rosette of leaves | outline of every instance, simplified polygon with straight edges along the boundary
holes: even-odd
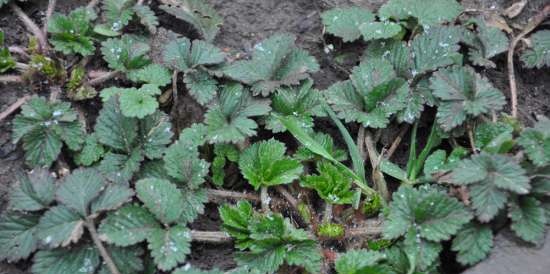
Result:
[[[345,8],[336,8],[323,12],[321,15],[322,20],[327,32],[339,37],[343,39],[344,42],[350,42],[358,39],[362,35],[364,40],[367,41],[378,39],[385,39],[393,37],[399,34],[402,30],[400,24],[385,20],[379,22],[375,21],[375,16],[367,9],[359,7],[349,7]]]
[[[452,22],[456,17],[462,13],[463,7],[456,0],[390,0],[381,7],[378,12],[378,15],[383,18],[392,18],[396,20],[405,20],[411,17],[416,19],[418,23],[423,26],[431,26],[440,24],[446,22]]]
[[[11,69],[15,68],[16,64],[16,62],[11,55],[9,51],[9,49],[4,46],[4,34],[1,30],[0,33],[0,73],[3,73]]]
[[[428,269],[435,263],[442,248],[440,241],[448,240],[454,235],[467,223],[473,218],[472,214],[466,209],[464,205],[454,198],[448,196],[445,192],[438,190],[434,186],[425,185],[417,189],[407,186],[401,186],[397,191],[393,193],[393,199],[389,206],[389,213],[385,222],[383,236],[387,239],[397,239],[403,237],[402,248],[408,259],[410,268],[416,269],[416,271],[424,271]]]
[[[213,41],[218,32],[223,22],[223,18],[207,3],[201,0],[175,0],[171,1],[165,0],[160,0],[164,5],[159,6],[162,10],[192,25],[199,33],[203,39],[209,42]]]
[[[124,116],[121,110],[121,104],[116,96],[112,96],[108,101],[104,102],[103,108],[100,112],[95,127],[95,134],[99,142],[107,151],[99,165],[99,170],[112,180],[125,182],[131,179],[135,173],[139,170],[141,164],[146,158],[151,160],[161,158],[173,135],[168,116],[161,111],[157,111],[140,119]]]
[[[382,128],[387,126],[390,116],[401,110],[405,107],[405,101],[409,91],[409,86],[405,80],[396,76],[391,64],[387,61],[380,59],[375,59],[368,62],[363,61],[360,65],[354,68],[349,80],[337,83],[331,86],[326,92],[327,101],[332,107],[339,117],[347,122],[356,122],[361,123],[363,127]]]
[[[281,132],[285,132],[286,128],[281,124],[277,116],[284,116],[291,115],[296,117],[302,124],[304,128],[311,128],[314,126],[313,121],[313,116],[324,116],[325,114],[320,104],[322,97],[318,90],[312,88],[313,86],[313,81],[307,78],[300,86],[292,87],[279,87],[272,97],[272,112],[266,119],[266,128],[275,133]]]
[[[520,137],[517,140],[518,144],[523,148],[527,155],[527,156],[532,163],[540,167],[548,165],[550,162],[550,120],[545,117],[539,117],[539,121],[531,128],[524,129],[521,133]]]
[[[27,163],[32,166],[49,166],[52,162],[56,160],[64,144],[70,149],[77,152],[81,147],[84,140],[84,129],[77,117],[77,113],[72,109],[70,104],[65,102],[49,102],[45,99],[41,97],[33,97],[23,106],[21,113],[14,118],[13,125],[13,142],[16,143],[22,140],[25,153],[25,158]]]
[[[332,204],[353,204],[355,192],[352,189],[353,183],[350,177],[338,167],[327,161],[320,161],[317,165],[317,169],[318,175],[309,175],[302,178],[299,184],[304,187],[314,189],[321,198],[326,202]]]
[[[550,30],[542,30],[536,32],[530,36],[532,47],[524,52],[521,56],[521,59],[526,67],[531,68],[535,67],[540,69],[544,66],[550,67]]]
[[[298,161],[285,156],[286,148],[284,144],[274,139],[264,141],[256,142],[242,152],[239,159],[239,167],[245,179],[257,190],[264,187],[290,183],[299,177],[303,170],[303,166]]]
[[[234,238],[236,248],[240,250],[235,257],[238,265],[256,270],[256,273],[274,273],[284,264],[303,267],[307,271],[311,273],[319,273],[320,271],[322,257],[318,246],[309,236],[306,231],[294,227],[289,220],[277,213],[273,213],[261,214],[254,211],[250,203],[241,201],[235,206],[224,205],[219,208],[220,214],[223,221],[223,229]]]
[[[119,72],[128,73],[143,68],[151,62],[147,55],[150,49],[150,47],[145,38],[134,35],[123,35],[119,38],[110,38],[102,43],[101,51],[103,58],[107,63],[109,68]]]
[[[184,37],[170,42],[163,50],[163,61],[165,65],[176,71],[180,71],[184,73],[184,81],[191,96],[202,105],[206,105],[215,97],[218,83],[212,75],[207,71],[206,66],[216,65],[225,61],[225,55],[220,49],[209,43],[201,40],[195,40],[192,42],[188,39]]]
[[[104,23],[95,26],[94,31],[105,36],[116,36],[120,35],[124,27],[126,27],[131,21],[136,14],[141,24],[145,26],[150,33],[155,33],[158,25],[159,24],[158,19],[149,6],[145,5],[137,5],[135,0],[104,0],[102,8],[103,11]]]
[[[49,40],[57,51],[61,52],[64,54],[79,54],[85,56],[92,55],[95,51],[95,47],[93,43],[92,30],[91,22],[96,19],[97,16],[93,10],[84,8],[79,8],[72,11],[69,15],[55,14],[52,16],[48,24],[48,31],[51,35]]]
[[[499,111],[505,104],[505,99],[501,91],[493,87],[491,83],[485,78],[475,72],[472,68],[468,67],[455,66],[450,68],[440,70],[434,73],[430,80],[430,85],[434,95],[439,99],[438,110],[436,117],[438,122],[445,131],[449,131],[456,127],[461,125],[468,119],[474,118],[492,111]]]
[[[94,169],[77,169],[57,183],[46,169],[38,169],[25,176],[21,176],[18,181],[11,189],[9,197],[9,209],[0,219],[0,259],[7,259],[13,261],[28,258],[31,254],[40,249],[34,256],[32,273],[63,274],[69,274],[77,272],[86,273],[92,273],[105,266],[100,266],[101,261],[96,247],[85,243],[84,228],[95,230],[93,220],[105,212],[116,209],[133,197],[133,191],[125,185],[109,183]],[[106,247],[112,254],[113,259],[122,273],[134,273],[141,270],[141,261],[138,255],[131,256],[133,250],[127,250],[127,258],[132,258],[138,264],[130,265],[121,264],[118,256],[112,246]],[[107,273],[105,269],[101,269],[102,273]]]
[[[299,85],[300,81],[309,78],[309,74],[319,70],[319,65],[314,57],[312,57],[306,50],[296,48],[295,44],[296,36],[289,34],[276,34],[254,46],[254,51],[250,60],[241,60],[228,65],[222,70],[225,75],[232,79],[252,86],[252,90],[255,95],[267,96],[273,92],[279,87],[284,86]]]
[[[207,138],[210,143],[236,143],[244,141],[247,138],[256,135],[257,123],[251,118],[267,114],[271,109],[269,100],[265,99],[258,99],[253,97],[242,85],[234,83],[230,83],[221,88],[216,100],[213,102],[205,116],[205,122],[208,127],[208,133]]]

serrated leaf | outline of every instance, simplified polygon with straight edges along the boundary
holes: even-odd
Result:
[[[511,228],[517,236],[526,241],[536,244],[540,243],[544,238],[547,221],[544,209],[541,207],[541,203],[536,199],[532,197],[519,197],[517,202],[511,204],[509,215],[512,221]]]
[[[236,242],[236,246],[240,249],[245,249],[249,246],[250,238],[250,231],[248,231],[248,226],[251,221],[253,217],[254,211],[251,204],[246,201],[239,201],[236,206],[230,206],[225,204],[219,207],[219,211],[220,217],[223,222],[222,226],[223,230],[227,232],[231,237],[235,238]]]
[[[204,181],[209,169],[209,163],[199,158],[199,154],[196,147],[189,146],[184,142],[178,141],[170,146],[166,151],[166,153],[163,159],[165,163],[165,169],[168,175],[177,180],[178,184],[190,190],[198,189]]]
[[[113,182],[120,183],[124,183],[128,182],[139,169],[140,164],[144,159],[142,152],[140,150],[136,150],[128,155],[112,153],[107,153],[99,164],[98,169],[106,178]]]
[[[75,156],[75,161],[80,165],[85,166],[89,166],[100,160],[105,153],[104,147],[100,144],[96,134],[91,134],[86,137],[84,142],[82,150]]]
[[[457,200],[446,195],[447,194],[430,187],[426,187],[418,190],[405,186],[401,186],[398,191],[393,194],[393,199],[390,205],[390,212],[384,227],[384,237],[388,239],[393,239],[406,234],[408,230],[413,229],[418,236],[431,241],[436,241],[447,240],[453,235],[465,224],[471,220],[472,214]]]
[[[277,116],[285,116],[292,115],[301,121],[305,127],[313,127],[313,116],[324,116],[324,112],[321,107],[320,103],[322,99],[321,94],[318,90],[313,89],[313,81],[307,78],[300,86],[284,88],[279,88],[273,96],[272,99],[272,106],[273,110],[270,116],[266,120],[266,128],[275,133],[287,131],[286,129],[280,122]]]
[[[206,71],[200,70],[191,70],[185,74],[184,79],[184,83],[185,83],[190,95],[200,104],[204,106],[213,100],[216,94],[218,87],[218,82],[210,75]]]
[[[207,136],[210,143],[222,143],[229,142],[236,143],[241,141],[248,137],[256,135],[257,123],[250,118],[266,114],[271,110],[268,100],[254,98],[250,95],[248,90],[244,89],[242,85],[238,84],[228,84],[220,92],[218,102],[210,108],[205,117],[205,122],[208,127],[208,132]]]
[[[437,260],[442,249],[443,249],[441,243],[426,240],[418,235],[413,227],[408,231],[403,242],[403,250],[407,256],[409,263],[413,266],[415,270],[424,271],[428,270]]]
[[[118,246],[130,246],[145,240],[151,233],[157,229],[160,229],[160,226],[153,215],[146,209],[136,204],[131,204],[123,207],[114,212],[110,213],[102,222],[98,230],[101,239],[107,242],[112,243]]]
[[[335,267],[338,274],[351,274],[370,273],[363,269],[374,266],[379,262],[385,258],[384,254],[376,251],[372,251],[363,249],[357,250],[350,250],[343,254],[338,257],[335,263]]]
[[[280,86],[287,86],[299,84],[301,80],[308,78],[308,74],[319,70],[319,65],[315,59],[308,52],[295,47],[296,36],[289,34],[277,34],[255,45],[251,60],[243,60],[235,62],[227,66],[223,69],[223,73],[230,78],[252,86],[252,89],[255,95],[261,94],[267,96]]]
[[[136,132],[137,123],[136,119],[126,117],[121,113],[117,98],[113,97],[108,100],[109,101],[104,102],[103,107],[99,114],[95,127],[95,132],[100,142],[110,147],[130,153],[133,147],[133,144],[137,137],[137,130]]]
[[[369,10],[357,7],[349,7],[345,8],[336,8],[326,11],[321,14],[321,18],[327,32],[343,39],[344,42],[350,42],[359,39],[361,35],[361,30],[360,26],[372,21],[375,19],[374,14]]]
[[[232,162],[237,162],[239,157],[239,152],[236,147],[231,145],[225,144],[216,144],[214,147],[214,152],[215,156],[211,163],[212,181],[216,186],[223,186],[225,175],[225,171],[226,159]]]
[[[499,188],[494,185],[488,184],[475,184],[469,188],[472,204],[477,216],[478,220],[482,222],[488,222],[494,218],[501,209],[503,209],[508,198],[509,194],[505,191]]]
[[[270,186],[289,183],[296,179],[302,173],[303,169],[302,165],[297,161],[285,156],[286,148],[284,144],[271,138],[270,140],[255,143],[242,152],[239,161],[239,167],[245,179],[257,190],[263,186]]]
[[[139,69],[150,63],[150,61],[146,55],[149,52],[150,48],[144,38],[132,35],[124,35],[120,38],[110,38],[102,43],[101,51],[103,58],[108,64],[109,68],[119,71],[126,72],[137,69]]]
[[[317,193],[325,202],[335,204],[350,204],[353,202],[355,193],[352,189],[353,184],[352,179],[348,177],[346,173],[341,170],[336,166],[333,165],[328,162],[321,162],[317,164],[317,169],[318,175],[311,175],[304,177],[300,182],[301,186],[315,189]]]
[[[223,272],[216,269],[212,270],[203,270],[197,269],[188,265],[187,265],[183,267],[175,270],[171,273],[174,274],[223,274]]]
[[[142,248],[138,247],[128,248],[123,248],[112,246],[107,247],[109,253],[112,258],[114,263],[119,271],[123,274],[128,274],[141,273],[144,269],[144,265],[141,257],[144,253]],[[112,274],[108,268],[104,263],[97,274]]]
[[[96,198],[91,205],[91,213],[96,214],[105,211],[112,210],[116,209],[125,203],[130,200],[134,193],[130,188],[124,185],[120,184],[110,184],[102,191],[101,195]]]
[[[16,184],[13,185],[9,195],[9,208],[14,210],[29,211],[35,211],[43,209],[49,206],[55,198],[55,193],[56,189],[55,180],[47,169],[36,169],[27,174],[20,175]]]
[[[175,5],[161,5],[160,8],[164,11],[192,25],[206,41],[212,41],[217,34],[224,19],[207,3],[201,0],[178,0],[179,3]]]
[[[491,61],[489,59],[501,53],[505,52],[508,48],[509,41],[505,33],[501,30],[495,27],[489,26],[486,23],[484,19],[479,18],[472,21],[476,24],[478,32],[473,46],[469,51],[469,58],[472,63],[476,65],[492,67],[493,68],[497,66]]]
[[[530,38],[532,42],[532,48],[527,50],[521,55],[521,59],[526,67],[531,68],[535,67],[540,69],[544,66],[550,66],[550,30],[542,30],[536,32],[532,34]]]
[[[134,11],[132,10],[132,6],[134,1],[130,0],[105,0],[102,7],[104,16],[106,20],[106,24],[112,31],[116,32],[120,32],[124,27],[128,25],[133,16]]]
[[[325,152],[337,161],[344,161],[348,159],[347,152],[335,146],[333,138],[329,135],[324,133],[315,133],[311,138],[322,147]],[[301,144],[298,148],[293,157],[301,161],[305,161],[314,160],[317,156],[317,154],[306,146]]]
[[[75,243],[82,237],[84,226],[84,222],[81,216],[62,205],[60,206],[53,207],[46,211],[41,218],[36,231],[38,236],[45,245],[52,248],[60,246],[68,246],[71,242]]]
[[[94,247],[85,245],[68,249],[63,249],[43,250],[38,252],[33,258],[32,273],[35,274],[72,274],[77,273],[90,274],[94,274],[100,264],[99,252]]]
[[[2,40],[0,44],[0,73],[4,73],[16,67],[16,62],[15,60],[11,55],[8,48],[3,47],[3,34],[0,30],[0,33],[2,33]]]
[[[489,226],[474,223],[470,223],[461,230],[453,240],[452,245],[452,251],[458,252],[457,261],[464,265],[472,265],[486,258],[492,249],[493,243],[493,234]]]
[[[364,23],[359,26],[359,30],[363,36],[363,40],[367,41],[379,39],[385,39],[393,37],[400,33],[402,29],[399,24],[388,21],[382,22],[372,22]]]
[[[105,186],[106,183],[103,177],[94,169],[77,169],[63,179],[56,193],[56,199],[69,208],[76,211],[83,218],[87,217],[90,213],[89,207],[91,202],[99,195]]]
[[[172,126],[170,122],[170,117],[163,112],[157,111],[141,119],[139,124],[140,142],[142,146],[145,156],[150,159],[156,159],[161,158],[165,151],[167,145],[171,143],[173,134],[172,130]]]
[[[0,260],[6,260],[9,262],[13,262],[27,258],[37,249],[39,240],[36,236],[36,227],[39,220],[39,216],[30,214],[23,214],[11,212],[8,212],[0,217]]]
[[[463,11],[463,7],[454,0],[390,0],[379,9],[379,16],[384,18],[405,19],[409,17],[415,17],[420,25],[436,25],[445,22],[451,22]]]
[[[186,255],[190,253],[190,244],[191,238],[189,230],[185,227],[181,226],[176,226],[166,229],[156,229],[147,237],[149,249],[157,267],[162,270],[167,271],[175,267],[179,264],[185,261]]]
[[[176,187],[177,186],[166,180],[151,178],[142,179],[136,182],[136,190],[137,196],[144,204],[156,217],[160,221],[165,224],[169,224],[177,221],[183,213],[184,208],[182,192]]]
[[[413,57],[413,68],[412,75],[423,74],[430,71],[433,71],[439,68],[455,64],[460,65],[462,62],[462,55],[458,52],[459,48],[458,42],[462,36],[462,30],[460,27],[448,26],[441,26],[437,27],[432,27],[424,33],[415,37],[411,44],[411,53]]]
[[[408,84],[402,79],[396,78],[391,64],[387,61],[380,59],[376,59],[369,62],[362,62],[359,66],[354,68],[350,80],[337,83],[332,86],[327,90],[326,95],[327,101],[338,115],[339,118],[343,119],[347,122],[356,122],[361,123],[364,127],[383,128],[389,123],[389,117],[393,114],[401,110],[405,107],[405,101],[409,91]]]
[[[133,71],[129,74],[129,78],[136,82],[142,82],[160,87],[165,86],[172,82],[172,77],[168,69],[158,64],[150,64],[137,70]]]
[[[407,43],[393,39],[387,40],[378,40],[370,42],[367,49],[364,53],[362,60],[384,59],[390,62],[395,70],[396,74],[400,77],[406,78],[410,78],[412,76],[411,73],[413,59],[410,52],[412,50],[407,45]]]
[[[57,13],[52,16],[48,23],[48,31],[51,35],[49,42],[52,43],[55,49],[65,54],[71,54],[76,53],[85,56],[94,54],[95,48],[92,38],[92,33],[91,20],[95,18],[95,14],[91,9],[79,8],[74,10],[67,16]]]
[[[550,162],[550,121],[547,117],[542,117],[538,121],[533,128],[527,128],[522,131],[520,136],[517,140],[517,142],[525,151],[530,161],[534,164],[538,166],[544,166]]]
[[[187,37],[182,37],[167,44],[163,51],[163,61],[165,64],[173,69],[185,72],[198,66],[203,65],[215,65],[224,62],[225,58],[225,53],[212,44],[201,40],[194,40],[192,43]]]
[[[448,69],[443,69],[434,73],[430,80],[433,94],[440,99],[437,115],[436,115],[438,123],[447,131],[448,131],[460,125],[469,117],[474,117],[494,111],[499,111],[506,103],[503,95],[498,89],[494,88],[488,80],[478,74],[470,67],[460,67],[456,66]]]
[[[188,189],[182,192],[183,197],[184,209],[182,214],[179,220],[179,224],[185,224],[193,222],[198,216],[204,214],[205,210],[205,204],[209,201],[206,189],[198,189],[194,190]]]
[[[131,117],[135,117],[141,119],[148,115],[152,114],[158,109],[159,105],[156,99],[153,95],[160,93],[160,91],[157,87],[156,89],[152,94],[147,90],[131,88],[126,90],[120,94],[120,108],[124,116]]]
[[[155,33],[159,24],[158,19],[153,10],[147,5],[134,5],[133,10],[139,19],[140,19],[140,23],[146,27],[150,33]]]
[[[179,137],[178,142],[183,143],[185,146],[190,147],[197,148],[202,145],[206,143],[206,138],[208,133],[208,129],[206,125],[202,124],[196,124],[196,123],[182,130]]]

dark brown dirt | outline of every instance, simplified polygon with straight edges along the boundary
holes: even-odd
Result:
[[[331,7],[357,5],[376,11],[386,0],[230,0],[206,0],[224,17],[224,24],[215,42],[218,46],[229,49],[234,52],[250,53],[255,43],[277,32],[289,32],[298,36],[297,45],[311,52],[321,63],[321,71],[312,76],[318,88],[323,89],[333,83],[346,77],[341,68],[333,66],[333,55],[324,53],[323,48],[322,27],[319,13]],[[546,70],[524,70],[516,63],[518,86],[520,92],[519,105],[522,120],[531,123],[533,116],[539,114],[550,115],[550,73]],[[4,208],[6,191],[15,178],[15,172],[19,169],[24,169],[22,149],[11,143],[11,119],[0,123],[0,210]],[[215,245],[193,244],[193,253],[189,257],[190,264],[200,267],[228,269],[235,265],[231,257],[232,245]],[[6,45],[26,45],[27,35],[23,26],[12,14],[8,8],[3,8],[0,12],[0,26],[6,34]],[[200,106],[193,104],[190,98],[183,96],[178,107],[172,111],[178,127],[182,128],[194,122],[201,121],[203,110]],[[5,109],[19,98],[32,92],[25,87],[13,85],[8,86],[0,84],[0,111]],[[218,230],[220,222],[216,207],[208,204],[205,214],[192,224],[193,228],[207,230]],[[505,58],[497,60],[498,69],[484,71],[498,88],[507,94],[508,86]],[[499,9],[511,5],[515,0],[466,0],[461,1],[466,7],[481,9]],[[40,24],[48,1],[41,0],[22,5],[24,10]],[[164,14],[161,18],[162,25],[181,34],[194,35],[190,27]],[[549,0],[531,0],[525,10],[515,21],[519,23],[524,23]],[[76,7],[85,5],[88,1],[83,0],[59,1],[56,11],[66,12]],[[0,274],[24,274],[13,266],[0,263]],[[329,123],[320,122],[318,126],[328,132],[334,132]],[[358,55],[362,52],[361,47],[356,45],[345,45],[356,50]],[[407,152],[406,140],[400,151]],[[344,69],[351,67],[354,63],[349,63]],[[338,48],[344,45],[334,44]]]

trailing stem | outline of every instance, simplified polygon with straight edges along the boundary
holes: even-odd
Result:
[[[213,243],[228,243],[233,241],[231,237],[225,232],[221,231],[201,231],[191,230],[191,233],[190,231],[192,241],[200,242]]]
[[[94,78],[89,81],[88,84],[91,86],[96,86],[101,84],[105,82],[118,76],[120,72],[116,71],[108,71],[110,72],[105,72]]]
[[[28,17],[20,7],[15,4],[16,3],[11,2],[9,5],[10,7],[18,17],[24,24],[28,31],[32,33],[38,40],[40,49],[43,52],[47,50],[48,46],[47,40],[44,34],[41,29],[37,26],[33,20]]]
[[[112,259],[112,258],[106,249],[103,245],[100,239],[96,230],[94,222],[92,218],[88,218],[84,223],[90,234],[94,243],[99,251],[101,256],[103,259],[109,270],[112,274],[120,274],[120,272],[116,266],[116,265]]]
[[[207,194],[209,198],[209,200],[226,199],[241,200],[249,200],[255,202],[260,202],[260,197],[254,194],[223,190],[211,189],[207,189]]]
[[[270,200],[268,192],[268,187],[266,186],[262,186],[260,190],[261,207],[264,212],[269,212],[270,209],[269,208]]]

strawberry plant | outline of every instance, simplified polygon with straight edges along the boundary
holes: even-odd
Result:
[[[519,59],[527,69],[540,69],[550,64],[549,30],[534,30],[541,20],[535,18],[519,36],[509,35],[482,14],[473,15],[456,0],[388,0],[375,12],[362,7],[337,7],[320,12],[323,34],[314,38],[279,32],[257,42],[246,54],[237,54],[215,38],[223,30],[220,12],[203,0],[160,0],[152,6],[150,1],[102,0],[61,13],[55,12],[56,2],[50,0],[42,29],[13,1],[0,1],[0,8],[10,8],[32,35],[26,45],[6,45],[0,31],[0,83],[27,84],[35,94],[20,99],[0,120],[21,108],[11,121],[13,143],[20,145],[28,169],[12,180],[6,209],[0,214],[0,260],[29,266],[32,274],[110,274],[162,273],[181,274],[328,273],[350,274],[369,273],[442,273],[451,259],[466,267],[486,259],[492,251],[496,234],[508,229],[526,244],[538,245],[544,239],[550,211],[550,119],[540,115],[531,123],[506,114],[507,97],[486,71],[500,67],[502,54],[508,49],[512,64],[516,44],[525,41]],[[232,247],[231,263],[200,269],[191,265],[211,243]],[[339,70],[338,81],[316,84],[317,72],[330,66]],[[322,60],[297,45],[311,39],[325,50]]]

